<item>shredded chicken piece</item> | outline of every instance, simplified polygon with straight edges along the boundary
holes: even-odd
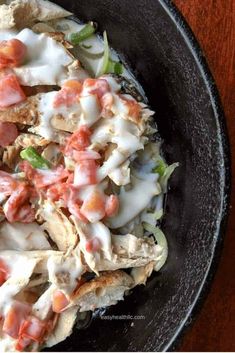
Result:
[[[70,221],[56,205],[49,201],[45,201],[41,206],[38,212],[39,215],[44,219],[45,223],[43,223],[42,228],[47,231],[50,237],[56,244],[59,250],[66,251],[75,247],[78,241],[77,235],[74,227]]]

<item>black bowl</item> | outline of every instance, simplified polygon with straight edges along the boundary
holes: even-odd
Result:
[[[214,272],[221,244],[227,214],[230,178],[229,150],[224,118],[215,85],[206,65],[201,50],[187,25],[170,1],[156,0],[78,0],[60,0],[56,2],[74,13],[80,19],[85,21],[92,20],[98,22],[100,31],[107,30],[111,44],[124,58],[143,87],[151,105],[155,111],[160,133],[164,140],[164,153],[169,163],[177,161],[181,164],[171,180],[167,201],[165,218],[163,226],[169,242],[169,258],[167,264],[161,272],[152,276],[146,287],[139,287],[124,301],[106,311],[104,315],[117,315],[111,320],[103,320],[98,314],[87,330],[77,330],[64,342],[53,348],[57,351],[160,351],[174,348],[177,336],[191,320],[196,305],[204,294]],[[138,318],[117,319],[118,315],[142,316]]]

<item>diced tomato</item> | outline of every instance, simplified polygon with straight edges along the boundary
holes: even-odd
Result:
[[[81,221],[85,223],[89,222],[87,220],[82,214],[80,210],[82,202],[81,201],[79,198],[79,194],[77,189],[72,185],[69,185],[66,195],[65,194],[64,200],[68,209],[70,213]]]
[[[117,214],[119,207],[119,200],[117,196],[115,195],[111,195],[106,199],[105,212],[106,212],[106,216],[111,217]]]
[[[34,183],[37,188],[42,188],[55,183],[59,182],[68,178],[69,174],[69,172],[61,165],[51,170],[42,171],[38,171],[35,176]]]
[[[85,246],[86,251],[90,253],[92,253],[96,252],[100,250],[101,246],[99,239],[95,237],[95,238],[92,239],[88,241],[87,242]]]
[[[97,152],[92,150],[80,151],[73,150],[73,152],[71,156],[73,160],[77,162],[87,160],[96,160],[101,158],[100,154]]]
[[[30,316],[22,323],[19,332],[19,336],[23,338],[27,338],[36,342],[40,343],[42,340],[45,334],[47,326],[47,323],[43,321],[42,321],[37,318],[33,316]]]
[[[97,165],[94,160],[82,160],[75,166],[74,179],[74,186],[78,187],[90,185],[93,185],[97,183]]]
[[[59,182],[68,178],[69,174],[69,172],[61,165],[60,165],[53,169],[47,170],[41,170],[35,169],[31,166],[29,162],[25,161],[24,161],[20,163],[19,164],[19,169],[26,174],[27,179],[31,181],[32,181],[36,188],[42,188],[53,184]]]
[[[7,196],[11,195],[12,192],[16,189],[18,185],[18,181],[14,178],[13,179],[12,175],[6,172],[0,170],[0,193],[6,194],[4,195]]]
[[[108,92],[101,97],[100,102],[102,109],[102,114],[101,112],[102,117],[107,118],[109,118],[113,116],[113,114],[111,110],[112,106],[114,103],[114,99],[112,93]]]
[[[20,162],[18,166],[18,167],[20,171],[25,173],[27,179],[31,181],[32,180],[33,180],[36,173],[36,169],[34,169],[30,163],[28,161],[24,160],[25,161]]]
[[[0,287],[9,277],[9,270],[7,266],[4,261],[0,258]]]
[[[10,309],[8,311],[4,319],[2,331],[6,334],[10,336],[15,339],[18,338],[20,329],[22,323],[26,318],[29,314],[31,310],[31,308],[28,304],[24,304],[19,302],[14,302]]]
[[[65,149],[65,154],[70,153],[72,148],[73,149],[78,151],[82,151],[86,149],[90,144],[90,140],[91,132],[89,128],[85,125],[83,126],[82,126],[75,132],[72,135],[68,140]]]
[[[56,313],[60,313],[69,305],[69,301],[66,296],[62,291],[58,290],[53,293],[52,310]]]
[[[48,187],[46,195],[48,196],[46,197],[52,201],[58,201],[64,198],[65,196],[66,191],[68,191],[68,185],[67,183],[59,182],[61,183],[57,183]]]
[[[127,99],[126,97],[122,96],[121,95],[121,99],[126,107],[128,108],[128,115],[134,120],[132,121],[138,122],[140,119],[141,107],[139,103],[136,100],[132,99]]]
[[[21,352],[25,351],[25,350],[32,342],[32,340],[28,338],[24,337],[19,337],[15,346],[15,348],[16,350]]]
[[[84,201],[81,208],[81,213],[92,223],[97,222],[102,219],[105,215],[105,196],[102,191],[98,189],[94,189],[88,196]]]
[[[14,142],[18,135],[18,131],[16,126],[14,123],[4,122],[0,122],[0,145],[1,147],[5,147],[8,146]]]
[[[79,101],[79,96],[82,90],[82,85],[79,81],[73,80],[69,80],[63,84],[62,88],[56,95],[54,100],[53,105],[56,108],[60,106],[64,106],[69,107]]]
[[[17,77],[13,74],[7,74],[7,75],[0,78],[0,108],[6,108],[12,105],[17,104],[23,102],[26,98],[26,97],[18,81]]]
[[[0,69],[6,68],[7,67],[9,68],[19,66],[23,61],[26,55],[27,49],[27,48],[24,43],[17,39],[12,39],[8,40],[5,40],[0,42]]]
[[[103,95],[110,91],[110,87],[108,83],[105,79],[95,79],[89,78],[85,80],[83,84],[83,91],[85,95],[87,93],[85,92],[92,94],[96,94],[99,100],[100,99],[101,99]]]
[[[28,186],[22,183],[20,184],[19,184],[16,190],[12,192],[4,207],[5,216],[10,223],[15,222],[30,223],[34,221],[35,217],[35,212],[31,207],[29,203],[29,199],[31,195],[31,187]]]

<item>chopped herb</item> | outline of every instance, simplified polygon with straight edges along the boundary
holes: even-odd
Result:
[[[71,33],[69,37],[70,42],[75,46],[80,44],[80,42],[84,41],[84,40],[89,38],[95,31],[96,30],[91,21],[90,23],[86,24],[79,32]]]
[[[121,75],[123,72],[123,66],[120,62],[116,62],[111,60],[109,60],[107,72],[105,73],[113,73],[119,75]]]
[[[163,159],[159,159],[158,162],[158,164],[153,170],[154,173],[158,173],[161,176],[163,176],[165,171],[168,166],[164,161]]]
[[[89,45],[81,44],[82,47],[86,49],[91,49],[92,47],[92,45]]]
[[[107,32],[105,31],[103,35],[104,41],[104,54],[103,56],[101,68],[97,76],[100,76],[104,74],[113,73],[120,75],[123,71],[123,66],[120,62],[116,62],[110,59],[110,50],[107,36]]]
[[[50,168],[50,164],[49,161],[48,161],[38,154],[38,153],[33,147],[29,147],[21,151],[20,155],[22,159],[27,160],[34,168],[41,169],[48,169]]]

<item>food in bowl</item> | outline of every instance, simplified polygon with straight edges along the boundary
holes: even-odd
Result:
[[[153,119],[153,112],[147,107],[138,84],[109,46],[106,31],[103,40],[95,34],[95,23],[81,24],[76,22],[70,13],[52,3],[41,0],[14,0],[0,6],[0,142],[2,159],[0,174],[1,219],[0,232],[0,351],[34,351],[57,344],[69,335],[79,315],[115,304],[137,285],[144,284],[153,271],[159,271],[167,259],[167,241],[159,226],[163,213],[163,203],[168,180],[178,164],[167,165],[160,153],[161,140],[157,137],[157,129]]]

